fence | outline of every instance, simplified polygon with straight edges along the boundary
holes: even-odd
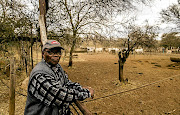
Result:
[[[22,94],[17,91],[15,91],[15,81],[16,83],[15,76],[15,58],[13,58],[15,57],[11,58],[10,63],[10,74],[9,72],[10,76],[10,85],[9,87],[7,86],[10,90],[9,91],[9,115],[15,115],[15,93],[19,94],[23,96],[27,96],[23,94]],[[74,102],[77,107],[81,112],[83,115],[92,115],[91,112],[79,101],[77,100]],[[79,114],[77,110],[73,107],[76,111],[77,114]],[[6,84],[4,83],[3,83],[4,85]]]

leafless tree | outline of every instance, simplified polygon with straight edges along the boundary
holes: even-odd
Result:
[[[159,44],[165,48],[171,49],[171,47],[173,47],[178,48],[180,45],[180,37],[179,36],[175,36],[179,33],[177,32],[173,32],[169,33],[164,33],[162,36],[161,44]]]
[[[140,27],[129,24],[131,25],[128,25],[128,26],[126,30],[128,31],[128,37],[126,42],[125,40],[125,46],[129,49],[127,50],[120,51],[118,55],[119,55],[119,78],[120,82],[122,82],[126,83],[128,80],[129,79],[125,79],[123,75],[123,68],[126,61],[129,56],[130,52],[133,51],[134,48],[137,47],[141,46],[142,48],[149,47],[147,48],[153,47],[154,47],[154,46],[156,42],[155,37],[156,39],[157,33],[156,34],[157,27],[151,26],[147,23],[144,27]]]
[[[175,4],[170,6],[166,9],[163,9],[160,14],[161,14],[162,20],[164,22],[169,22],[174,24],[177,25],[176,30],[179,30],[180,28],[180,1],[178,0],[178,4]]]
[[[69,66],[72,66],[72,55],[74,50],[75,44],[76,46],[78,36],[83,33],[83,34],[88,33],[96,33],[98,29],[100,31],[102,28],[107,27],[110,21],[110,18],[128,10],[132,10],[136,7],[132,4],[135,2],[144,2],[145,4],[145,1],[141,0],[132,1],[128,0],[49,0],[49,8],[47,18],[47,24],[48,30],[52,29],[57,32],[62,29],[65,28],[72,31],[69,32],[72,36],[72,40],[70,54],[69,62]]]
[[[3,0],[1,1],[0,2],[0,10],[3,12],[0,12],[0,32],[1,30],[0,34],[0,38],[3,40],[7,41],[9,39],[9,40],[13,40],[11,39],[9,38],[14,38],[13,39],[17,36],[14,35],[19,35],[20,33],[25,32],[26,29],[23,27],[27,27],[25,26],[28,25],[27,18],[25,13],[23,9],[26,7],[20,3],[17,2],[19,1]],[[8,37],[8,39],[6,39],[4,38]],[[23,32],[22,29],[22,28],[24,28]]]
[[[17,0],[1,0],[0,3],[0,10],[3,12],[0,12],[0,37],[1,47],[5,47],[3,45],[9,44],[7,45],[10,46],[16,46],[17,50],[20,55],[20,60],[23,61],[19,64],[22,64],[26,66],[26,70],[28,70],[27,67],[29,65],[30,59],[30,50],[29,50],[32,45],[28,45],[30,44],[28,42],[24,43],[23,40],[25,39],[30,42],[30,37],[32,42],[32,23],[30,18],[33,18],[27,15],[29,14],[28,9],[26,5],[21,2],[23,1]],[[8,50],[9,54],[14,54],[14,51],[10,51],[12,50],[12,47],[9,48],[11,49],[5,49]],[[32,58],[32,52],[31,54],[31,60]],[[34,60],[30,61],[33,62],[33,61]],[[28,37],[29,39],[27,39]],[[33,66],[33,63],[32,64]]]

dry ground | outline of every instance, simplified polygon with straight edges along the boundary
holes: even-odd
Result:
[[[83,102],[84,104],[92,113],[100,115],[163,115],[167,114],[176,115],[180,115],[180,86],[179,88],[180,80],[180,63],[171,62],[169,58],[173,55],[162,54],[140,55],[130,55],[126,62],[124,66],[124,77],[128,79],[128,84],[125,85],[120,83],[118,79],[118,56],[106,53],[102,54],[78,54],[77,58],[74,58],[73,68],[68,68],[67,65],[68,65],[67,58],[62,58],[60,62],[64,69],[68,74],[70,79],[75,82],[79,82],[82,86],[89,86],[95,89],[95,99],[88,99]],[[0,80],[0,115],[8,115],[8,89]],[[26,98],[27,97],[16,94],[16,115],[23,115]],[[27,92],[21,91],[20,87],[21,83],[17,84],[17,90],[25,94]],[[8,84],[8,78],[3,76],[0,78],[5,78],[4,83]],[[19,80],[24,78],[22,75],[17,77]],[[175,57],[179,57],[180,55],[174,54]]]

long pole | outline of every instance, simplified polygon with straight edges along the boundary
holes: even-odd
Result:
[[[33,26],[31,22],[31,41],[30,39],[31,45],[31,66],[32,64],[31,69],[33,69],[33,45],[34,43],[32,35],[32,27],[33,29],[32,25]]]
[[[41,41],[43,46],[45,44],[47,40],[46,27],[46,20],[45,16],[47,11],[46,10],[46,4],[45,0],[39,0],[39,6],[40,12],[39,19],[40,31]]]
[[[14,115],[15,113],[15,58],[13,58],[15,57],[11,58],[10,65],[10,84],[9,99],[9,115]]]

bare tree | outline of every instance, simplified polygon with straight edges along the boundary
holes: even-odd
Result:
[[[129,49],[127,50],[120,51],[118,55],[119,55],[119,78],[120,82],[122,82],[126,83],[128,80],[129,79],[125,79],[123,75],[123,68],[126,61],[129,56],[130,52],[133,51],[134,48],[140,46],[143,48],[148,47],[148,48],[153,47],[154,47],[155,43],[156,43],[155,39],[157,35],[156,30],[158,28],[148,25],[148,23],[143,27],[137,27],[139,26],[130,25],[127,27],[128,33],[128,37],[126,42],[125,40],[125,46]]]
[[[28,26],[28,22],[26,22],[27,20],[25,12],[23,12],[23,9],[26,7],[20,3],[18,3],[18,1],[3,0],[1,1],[0,2],[0,10],[3,12],[0,12],[0,34],[1,42],[6,41],[10,41],[19,35],[20,34],[17,34],[19,31],[23,32],[27,30],[25,29],[22,31],[22,28],[26,27],[27,24]]]
[[[4,45],[8,44],[8,46],[12,46],[11,45],[16,47],[18,52],[20,56],[20,66],[22,65],[26,67],[26,73],[29,69],[27,68],[29,64],[30,66],[30,50],[29,50],[31,47],[31,64],[33,67],[33,63],[32,56],[33,58],[32,51],[33,40],[32,31],[33,23],[31,19],[29,19],[33,17],[28,15],[29,12],[27,6],[24,4],[19,0],[4,0],[0,1],[0,10],[3,12],[0,12],[0,37],[1,47],[4,47]],[[10,57],[13,53],[14,55],[14,51],[12,51],[12,47],[9,48],[11,49],[6,49],[11,55],[9,55]],[[31,41],[31,45],[30,45],[28,41]],[[24,42],[26,39],[26,43]]]
[[[160,45],[166,48],[170,49],[172,47],[178,48],[180,45],[180,37],[176,36],[177,34],[177,32],[172,32],[170,33],[166,33],[162,35],[161,45],[160,43]]]
[[[136,7],[132,4],[135,2],[146,2],[142,0],[137,0],[133,2],[129,0],[49,0],[49,9],[47,17],[47,26],[50,31],[52,29],[57,32],[62,29],[65,28],[72,31],[69,32],[72,36],[72,40],[70,54],[69,62],[69,66],[72,66],[72,56],[75,46],[76,45],[78,36],[83,33],[83,34],[88,33],[93,33],[100,32],[103,27],[107,27],[110,21],[110,17],[114,17],[123,12],[128,10],[132,10]]]
[[[178,29],[179,31],[180,27],[180,1],[178,0],[178,4],[175,4],[170,6],[166,9],[163,9],[160,14],[161,14],[162,20],[164,22],[169,22],[177,25],[176,30]]]

